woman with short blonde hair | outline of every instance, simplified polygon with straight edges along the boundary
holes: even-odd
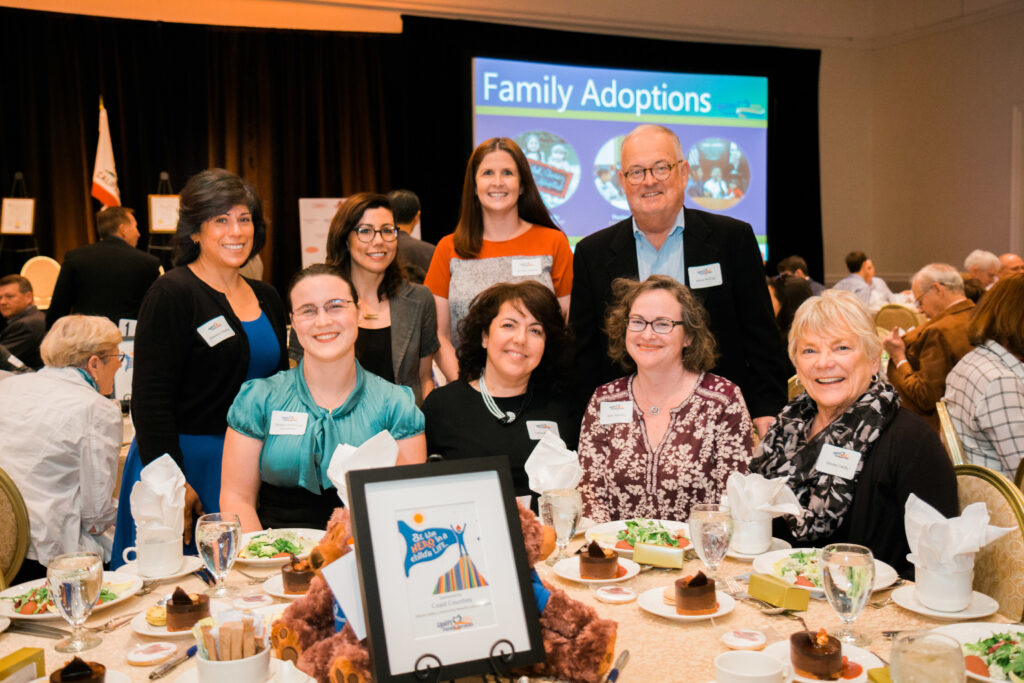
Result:
[[[63,317],[57,320],[40,345],[40,354],[46,366],[58,368],[67,367],[85,367],[91,357],[101,355],[105,351],[116,350],[123,337],[118,329],[109,319],[99,316],[72,315]]]

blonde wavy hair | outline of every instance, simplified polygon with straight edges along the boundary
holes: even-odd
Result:
[[[105,353],[116,352],[123,337],[116,326],[106,317],[98,316],[68,315],[57,320],[40,345],[40,354],[45,365],[51,367],[84,367],[92,355],[101,356]]]
[[[789,332],[788,351],[791,361],[796,365],[798,347],[804,337],[810,333],[826,337],[835,337],[842,333],[844,326],[852,335],[869,361],[877,365],[882,349],[882,345],[872,318],[867,307],[860,298],[851,292],[839,290],[825,290],[822,295],[809,298],[798,308]]]

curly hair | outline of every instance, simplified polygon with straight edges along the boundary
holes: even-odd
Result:
[[[663,290],[672,294],[680,305],[683,333],[690,338],[690,344],[684,348],[681,358],[683,367],[692,372],[701,372],[711,369],[714,365],[717,353],[715,340],[708,327],[708,318],[706,310],[687,287],[670,277],[662,275],[652,275],[642,282],[625,278],[618,278],[612,282],[613,302],[608,309],[605,318],[604,330],[608,338],[608,354],[613,361],[618,363],[628,372],[634,372],[636,367],[626,348],[627,323],[632,306],[640,295],[650,291]]]
[[[339,207],[330,224],[328,233],[326,262],[335,266],[345,274],[347,279],[351,277],[351,254],[349,246],[349,237],[362,219],[366,211],[377,208],[382,208],[392,213],[392,222],[394,222],[392,206],[386,195],[365,192],[350,195]],[[378,287],[378,300],[394,297],[406,274],[398,256],[397,239],[395,243],[395,256],[385,270],[383,279]]]
[[[535,281],[523,281],[514,283],[499,283],[488,288],[475,297],[466,316],[458,323],[458,336],[462,340],[457,351],[460,379],[467,382],[479,378],[486,364],[487,351],[482,345],[483,334],[488,331],[503,304],[509,301],[519,312],[528,312],[543,326],[545,345],[541,361],[531,374],[531,383],[564,388],[568,377],[572,351],[571,336],[557,299],[551,290]]]
[[[194,262],[200,256],[200,246],[192,240],[192,236],[200,233],[203,223],[227,212],[236,205],[243,205],[247,207],[251,215],[254,232],[252,248],[246,260],[246,264],[258,254],[266,242],[267,228],[260,199],[252,185],[237,175],[224,169],[213,168],[202,171],[189,179],[180,195],[179,217],[174,240],[176,248],[175,265],[179,266]]]

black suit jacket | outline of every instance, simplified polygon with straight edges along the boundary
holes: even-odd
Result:
[[[711,331],[718,344],[719,358],[713,371],[740,386],[752,417],[775,416],[786,402],[787,396],[785,357],[770,301],[760,252],[750,225],[728,217],[686,208],[683,241],[686,268],[708,264],[720,263],[723,281],[721,285],[691,290],[708,311]],[[611,299],[611,283],[617,277],[638,278],[638,263],[631,218],[586,237],[577,244],[574,257],[574,276],[569,318],[575,335],[577,382],[588,398],[594,388],[625,374],[621,367],[612,364],[607,354],[607,339],[602,329],[604,315]],[[690,285],[688,273],[684,284]]]
[[[75,249],[67,252],[55,286],[50,306],[46,315],[47,327],[51,326],[59,318],[70,313],[106,316],[116,324],[122,318],[137,319],[140,305],[147,290],[159,275],[160,262],[156,257],[136,249],[118,237],[109,237],[99,242]]]

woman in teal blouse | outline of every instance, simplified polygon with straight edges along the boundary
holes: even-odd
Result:
[[[228,414],[228,426],[224,447],[222,485],[220,497],[221,511],[238,513],[244,533],[267,528],[324,528],[339,499],[325,472],[339,444],[358,446],[381,431],[387,429],[399,444],[398,465],[425,462],[424,416],[416,406],[411,388],[392,384],[364,370],[355,359],[354,344],[358,331],[357,296],[351,282],[333,267],[317,263],[297,273],[289,288],[292,326],[306,353],[299,366],[271,377],[244,383]]]

